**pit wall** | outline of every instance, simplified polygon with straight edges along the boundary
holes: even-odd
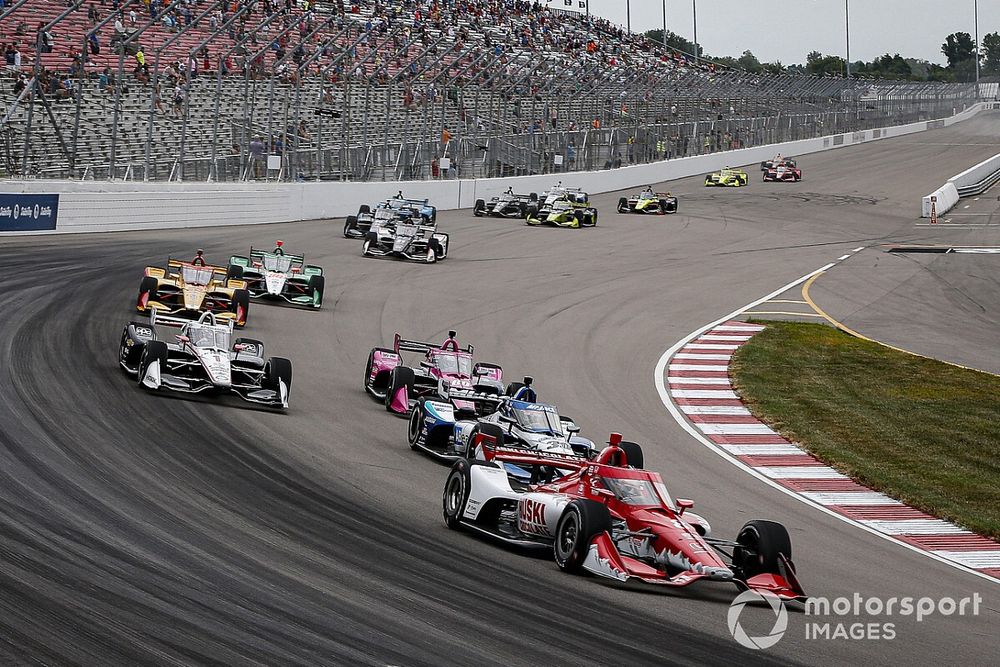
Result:
[[[510,187],[522,193],[543,191],[558,181],[594,194],[615,191],[712,172],[728,165],[754,165],[777,154],[796,156],[949,126],[968,119],[984,109],[1000,108],[999,103],[977,103],[949,118],[685,158],[595,172],[578,172],[493,179],[395,182],[247,183],[221,184],[192,183],[94,182],[38,180],[2,182],[0,193],[59,194],[57,229],[51,232],[0,232],[4,235],[120,231],[285,222],[346,217],[356,213],[361,203],[375,203],[402,191],[408,198],[425,198],[442,210],[471,208],[477,199],[489,199]]]
[[[951,178],[938,190],[922,198],[921,218],[931,218],[931,199],[936,196],[936,215],[942,215],[955,206],[961,197],[958,190],[981,183],[984,179],[1000,170],[1000,153],[970,168]],[[977,192],[983,188],[982,184]],[[968,191],[965,196],[970,196]]]

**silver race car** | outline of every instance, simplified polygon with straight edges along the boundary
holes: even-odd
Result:
[[[366,257],[394,257],[429,263],[433,263],[448,257],[449,238],[448,234],[438,232],[436,223],[424,217],[414,217],[406,211],[400,211],[396,219],[377,226],[373,225],[365,238],[362,248],[362,255]]]
[[[291,364],[289,359],[278,357],[263,358],[264,344],[256,340],[239,338],[231,345],[233,323],[219,324],[211,312],[206,312],[196,321],[158,316],[154,309],[149,323],[131,322],[122,331],[119,353],[119,362],[125,372],[136,377],[140,386],[149,390],[167,390],[188,393],[214,392],[218,393],[231,392],[247,401],[278,408],[287,408],[291,381]],[[163,336],[158,327],[180,328],[172,337]]]

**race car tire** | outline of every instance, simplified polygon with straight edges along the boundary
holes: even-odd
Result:
[[[474,206],[473,210],[473,214],[477,217],[483,217],[485,214],[486,205],[485,200],[481,199],[477,199]]]
[[[309,277],[308,290],[313,295],[314,303],[314,307],[318,308],[321,306],[325,287],[325,277],[321,275],[313,275]]]
[[[661,199],[658,203],[659,203],[659,214],[664,216],[667,212],[667,204],[666,200]]]
[[[446,524],[450,529],[457,530],[461,528],[461,518],[465,511],[471,488],[471,463],[464,459],[459,459],[454,463],[446,481],[442,497],[443,517]]]
[[[137,300],[137,310],[144,311],[144,307],[140,305],[144,294],[148,294],[147,302],[156,300],[157,296],[158,279],[150,276],[146,276],[142,278],[139,288]]]
[[[591,215],[591,225],[595,227],[597,226],[598,222],[598,212],[595,208]]]
[[[629,441],[623,441],[619,443],[619,447],[624,451],[627,465],[635,469],[642,469],[644,464],[644,459],[642,447],[637,443]]]
[[[357,227],[357,216],[348,216],[345,222],[343,234],[345,238],[351,238],[350,233],[353,229],[354,231]]]
[[[763,573],[779,574],[779,553],[791,562],[792,554],[790,536],[782,524],[767,520],[752,520],[745,523],[735,540],[740,546],[733,550],[733,566],[739,569],[744,579]]]
[[[415,377],[413,370],[407,367],[397,366],[391,370],[385,398],[385,406],[387,411],[392,412],[391,404],[392,398],[400,388],[406,386],[408,396],[412,395]]]
[[[139,367],[139,371],[137,375],[138,382],[142,387],[142,380],[153,361],[159,360],[161,371],[165,368],[168,357],[168,349],[165,342],[156,340],[152,340],[147,342],[143,349],[140,359]]]
[[[227,268],[226,280],[234,279],[238,280],[242,280],[244,272],[244,267],[236,264],[229,264]]]
[[[407,431],[407,440],[412,450],[418,450],[417,444],[422,431],[422,427],[425,411],[424,409],[425,399],[420,399],[411,411]]]
[[[475,442],[476,436],[480,434],[494,439],[497,446],[502,446],[504,443],[504,435],[503,430],[499,425],[490,423],[478,423],[470,432],[465,456],[470,459],[474,458],[475,452],[471,445]]]
[[[124,327],[120,343],[120,347],[119,358],[124,371],[131,368],[137,368],[147,341],[140,338],[132,333],[134,328],[141,327],[152,331],[155,340],[155,332],[148,323],[131,322]],[[127,340],[133,340],[132,346],[127,344]]]
[[[279,381],[284,381],[287,390],[290,390],[292,382],[292,368],[290,360],[280,357],[270,357],[265,364],[261,384],[264,389],[270,389],[274,391],[279,391]]]
[[[369,383],[374,365],[374,356],[376,352],[395,354],[394,349],[376,347],[371,350],[368,357],[364,379],[364,387],[366,391],[370,391],[375,388],[368,385]]]
[[[438,256],[438,251],[433,241],[428,243],[427,248],[426,259],[426,263],[433,264],[437,262]]]
[[[235,322],[235,326],[241,328],[245,326],[248,318],[250,303],[250,298],[249,291],[245,289],[235,289],[233,295],[229,309],[232,313],[237,314],[242,307],[243,315],[242,322],[238,320]]]
[[[523,382],[512,382],[508,384],[504,392],[505,396],[511,397],[515,396],[518,391],[525,386]]]
[[[368,232],[363,243],[362,248],[362,256],[369,256],[369,250],[371,246],[377,244],[378,240],[378,236],[376,232]]]
[[[610,531],[612,526],[610,513],[606,505],[592,500],[584,499],[575,499],[566,505],[557,524],[553,546],[554,557],[559,568],[567,573],[574,573],[580,570],[587,555],[591,541],[603,532]]]
[[[622,214],[628,212],[628,201],[626,197],[621,197],[618,202],[617,209],[617,213]]]
[[[527,205],[523,202],[518,203],[518,217],[522,219],[526,217],[528,209]]]
[[[532,193],[529,193],[529,201],[533,201],[534,202],[538,201],[538,194],[534,192],[530,192]]]
[[[364,214],[368,214],[371,213],[371,209],[369,205],[365,204],[364,204],[359,207],[358,215],[359,217]]]

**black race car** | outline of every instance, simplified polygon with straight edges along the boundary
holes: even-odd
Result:
[[[473,212],[476,217],[493,217],[516,218],[522,219],[526,218],[529,208],[533,205],[537,205],[538,199],[537,193],[531,193],[527,195],[513,193],[512,188],[487,202],[481,198],[476,201]]]

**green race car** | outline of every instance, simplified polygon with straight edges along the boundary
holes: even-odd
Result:
[[[589,205],[589,199],[586,193],[571,191],[550,195],[540,204],[529,207],[526,218],[527,224],[534,226],[543,225],[574,228],[597,226],[598,211]]]
[[[749,182],[747,173],[741,169],[735,169],[727,167],[720,171],[711,173],[705,177],[705,187],[740,187],[748,185]]]

